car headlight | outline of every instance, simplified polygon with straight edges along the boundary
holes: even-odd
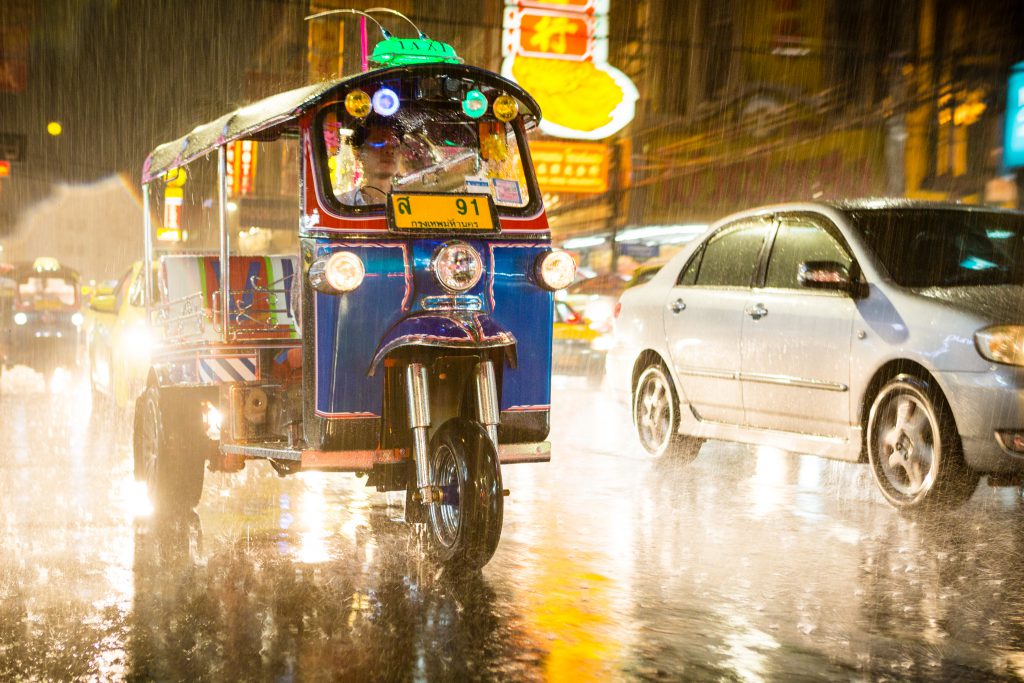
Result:
[[[453,291],[467,291],[478,283],[483,273],[483,264],[480,255],[474,248],[467,244],[459,242],[452,242],[442,247],[437,253],[433,261],[433,269],[436,277],[442,286]]]
[[[591,329],[602,330],[609,327],[612,321],[614,309],[612,304],[602,300],[598,300],[585,305],[583,314],[590,322]]]
[[[576,265],[574,260],[568,252],[557,250],[552,250],[539,256],[535,265],[536,278],[543,287],[553,291],[565,289],[573,282],[576,272]]]
[[[365,276],[365,269],[362,261],[355,253],[339,251],[327,256],[320,257],[314,261],[309,270],[309,279],[312,286],[320,292],[334,294],[352,291],[361,284]]]
[[[28,317],[26,313],[22,312],[16,312],[13,317],[14,323],[19,326],[24,325],[28,322]]]
[[[71,317],[71,322],[74,326],[79,327],[83,324],[84,320],[84,316],[79,312],[74,312]]]
[[[1013,365],[1024,366],[1024,326],[1010,325],[1000,325],[982,329],[975,333],[975,340],[976,348],[983,357],[998,363]]]
[[[156,340],[151,329],[143,323],[138,323],[126,327],[122,338],[121,351],[134,360],[148,360],[156,345]]]

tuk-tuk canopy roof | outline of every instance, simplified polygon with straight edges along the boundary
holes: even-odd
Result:
[[[451,64],[422,64],[374,70],[343,78],[330,80],[280,93],[239,108],[212,121],[199,125],[183,137],[163,144],[154,149],[147,158],[143,168],[142,183],[148,183],[174,169],[180,167],[228,142],[245,138],[297,118],[306,110],[335,90],[347,90],[365,83],[418,75],[426,76],[443,73],[475,80],[503,90],[520,101],[522,114],[527,117],[527,127],[535,126],[540,119],[541,113],[536,101],[517,84],[492,72],[474,66]]]

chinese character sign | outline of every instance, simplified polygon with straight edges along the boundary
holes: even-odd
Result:
[[[533,140],[530,144],[531,156],[534,164],[539,186],[543,192],[597,193],[604,193],[608,188],[609,149],[605,143],[547,141]]]
[[[232,196],[239,196],[247,194],[252,191],[255,175],[257,152],[257,144],[250,140],[240,140],[226,146],[226,165],[225,169],[228,192]]]
[[[627,76],[607,63],[608,47],[608,10],[610,0],[507,0],[503,18],[503,75],[519,83],[536,98],[544,116],[539,128],[546,134],[561,138],[596,140],[605,138],[622,129],[634,116],[638,93],[635,86]]]

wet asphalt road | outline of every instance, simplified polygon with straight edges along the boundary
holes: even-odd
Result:
[[[91,415],[87,391],[45,389],[34,375],[6,376],[0,409],[0,679],[62,680],[942,680],[1004,680],[1024,677],[1024,514],[1016,490],[981,488],[964,510],[925,521],[903,519],[884,504],[864,467],[712,442],[691,465],[644,459],[630,441],[625,407],[589,391],[584,380],[556,378],[552,463],[506,467],[505,527],[497,554],[479,576],[449,580],[418,560],[416,535],[389,519],[396,509],[353,476],[310,473],[283,479],[261,462],[236,475],[209,474],[193,526],[158,544],[131,473],[128,432],[106,413]]]

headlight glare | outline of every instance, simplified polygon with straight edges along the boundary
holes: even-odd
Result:
[[[1020,366],[1024,366],[1024,326],[1010,325],[997,325],[979,330],[975,335],[975,341],[977,349],[984,358],[999,363]]]
[[[478,283],[483,273],[483,264],[479,253],[470,245],[460,242],[452,242],[442,247],[437,253],[433,261],[433,269],[436,277],[440,284],[450,290],[458,292],[467,291]]]
[[[79,312],[74,312],[71,317],[71,321],[74,326],[79,327],[83,324],[84,320],[83,314]]]
[[[16,312],[13,317],[14,323],[19,326],[24,325],[28,322],[28,317],[26,313],[22,312]]]
[[[561,290],[567,287],[573,282],[576,272],[576,265],[574,260],[568,252],[557,250],[553,250],[543,254],[538,258],[535,269],[538,282],[544,287],[553,291]]]
[[[336,294],[351,291],[359,287],[365,276],[365,269],[362,261],[355,253],[339,251],[327,256],[320,257],[310,266],[309,277],[311,285],[316,289],[324,293]]]

